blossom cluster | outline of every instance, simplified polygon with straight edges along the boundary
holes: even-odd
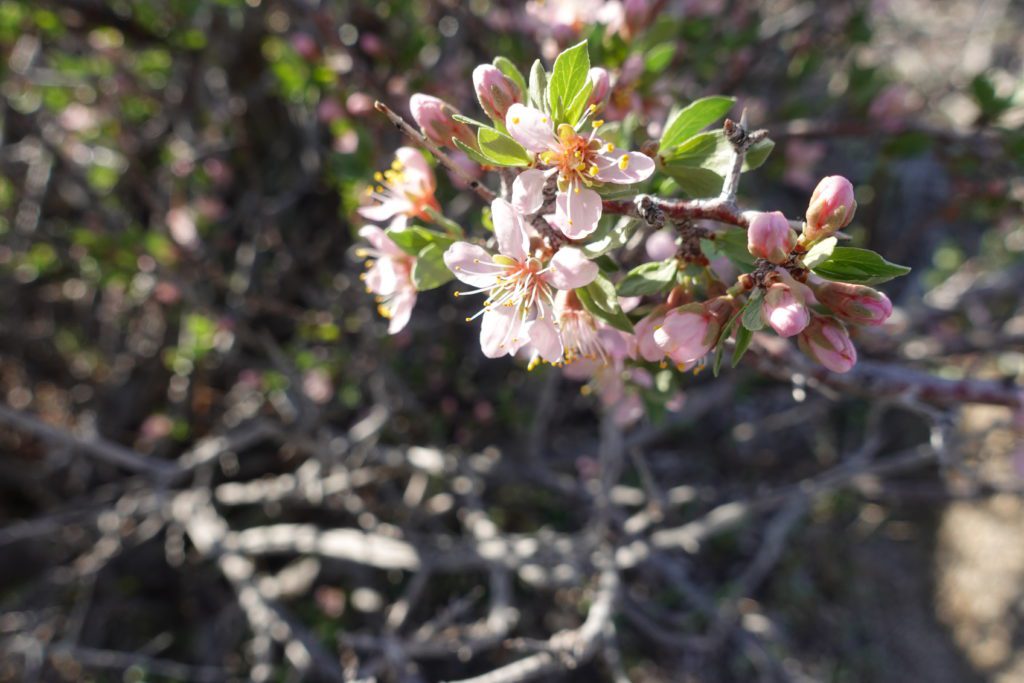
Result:
[[[851,329],[884,324],[894,310],[886,295],[870,286],[907,272],[870,251],[837,245],[857,210],[853,185],[840,175],[823,178],[810,198],[803,220],[790,220],[780,211],[739,211],[734,200],[740,169],[757,167],[772,145],[727,120],[724,130],[705,130],[732,107],[732,98],[705,97],[670,115],[659,144],[635,151],[623,127],[602,118],[610,112],[610,72],[590,66],[585,42],[561,53],[549,73],[538,60],[527,79],[504,57],[476,68],[471,79],[487,124],[464,116],[450,104],[428,94],[415,93],[408,104],[426,149],[488,199],[484,222],[492,230],[472,237],[442,213],[431,163],[413,147],[400,147],[391,168],[375,176],[360,215],[389,227],[366,226],[359,232],[369,243],[365,285],[376,296],[392,335],[406,326],[419,291],[444,285],[453,277],[463,285],[454,295],[483,299],[465,319],[479,322],[481,351],[490,358],[519,354],[532,366],[543,362],[558,366],[575,379],[586,378],[623,424],[641,417],[652,391],[670,408],[680,405],[679,381],[670,368],[699,370],[712,363],[717,374],[725,346],[732,346],[734,366],[750,346],[755,332],[794,338],[807,356],[833,372],[848,372],[857,360]],[[686,199],[653,197],[644,193],[661,174],[676,181],[675,189],[721,210],[712,219],[689,216]],[[502,193],[492,192],[475,180],[492,171],[501,181]],[[717,179],[722,194],[690,181],[695,177]],[[645,252],[649,260],[626,269]]]

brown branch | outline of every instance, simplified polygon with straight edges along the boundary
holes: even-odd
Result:
[[[376,110],[384,114],[398,130],[417,143],[428,149],[442,165],[461,179],[485,201],[489,203],[497,197],[496,193],[468,174],[460,167],[439,147],[410,125],[399,115],[382,102],[376,100],[375,105]]]
[[[665,215],[674,220],[699,219],[707,219],[746,228],[748,223],[734,203],[717,198],[688,200],[674,199],[663,199],[651,197],[651,203],[662,211]],[[622,215],[642,219],[636,202],[632,200],[603,200],[603,210],[605,214]]]

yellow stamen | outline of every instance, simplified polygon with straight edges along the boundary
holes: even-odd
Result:
[[[628,167],[629,163],[629,158],[628,154],[623,154],[620,158],[618,162],[618,166],[621,170],[625,171]]]

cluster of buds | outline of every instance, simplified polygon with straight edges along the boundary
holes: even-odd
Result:
[[[881,326],[893,311],[888,297],[863,283],[829,280],[813,271],[821,254],[835,248],[836,240],[822,242],[851,223],[856,207],[852,183],[838,175],[822,179],[811,197],[804,222],[791,221],[780,211],[749,211],[725,221],[746,228],[747,249],[756,261],[750,272],[734,272],[744,258],[722,264],[703,252],[702,239],[711,231],[691,222],[673,223],[656,199],[646,195],[634,199],[635,217],[647,225],[646,253],[651,262],[640,264],[624,277],[615,275],[605,244],[628,244],[627,224],[608,225],[597,235],[607,205],[607,195],[614,185],[638,186],[654,175],[656,163],[649,155],[628,149],[629,140],[610,136],[600,117],[611,92],[609,72],[599,67],[580,69],[581,54],[574,54],[572,73],[552,74],[546,96],[524,90],[524,79],[507,60],[478,66],[471,74],[477,101],[494,128],[465,117],[442,99],[417,93],[410,100],[412,115],[440,162],[451,164],[439,148],[462,151],[481,174],[502,166],[502,194],[488,202],[491,232],[475,239],[441,213],[432,172],[422,154],[401,147],[391,168],[377,176],[368,193],[376,202],[360,210],[366,219],[392,221],[389,229],[363,228],[373,259],[365,279],[395,333],[405,325],[417,291],[441,286],[453,278],[466,285],[456,297],[481,295],[484,303],[465,319],[480,322],[479,343],[485,357],[521,356],[531,369],[542,362],[556,366],[600,393],[607,408],[620,407],[617,419],[636,419],[653,390],[676,403],[677,387],[662,374],[674,368],[701,370],[714,352],[717,373],[723,346],[742,323],[744,339],[737,334],[735,363],[750,344],[754,332],[764,329],[795,340],[806,355],[835,373],[850,371],[857,359],[847,326]],[[572,77],[576,90],[560,91]],[[845,271],[825,268],[824,276]]]

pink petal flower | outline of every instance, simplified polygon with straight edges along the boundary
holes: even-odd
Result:
[[[553,130],[553,125],[549,116],[545,113],[531,107],[516,103],[509,108],[505,121],[510,135],[530,152],[541,152],[557,147],[558,141]]]
[[[529,339],[525,333],[522,317],[516,307],[508,307],[500,306],[486,310],[482,317],[480,338],[481,348],[485,356],[489,358],[497,358],[517,352]]]
[[[528,254],[529,244],[528,237],[520,216],[509,202],[498,198],[491,203],[493,226],[500,253],[518,261],[523,261]]]
[[[389,301],[390,305],[389,310],[391,316],[388,328],[388,333],[392,335],[396,334],[402,330],[409,322],[417,297],[417,293],[415,289],[408,288],[400,291],[393,297]]]
[[[541,207],[543,203],[543,189],[550,174],[538,169],[529,169],[519,174],[513,183],[512,192],[512,204],[521,214],[528,215],[536,213]]]
[[[662,311],[657,310],[634,324],[634,330],[635,348],[632,353],[633,357],[639,356],[649,362],[657,362],[665,357],[665,352],[657,343],[654,335],[656,328],[661,327],[664,320],[664,315]]]
[[[530,341],[542,358],[549,363],[561,362],[564,351],[561,339],[550,315],[527,322],[527,333]]]
[[[603,211],[601,196],[592,189],[577,187],[570,187],[567,191],[559,193],[556,198],[556,213],[552,216],[546,216],[548,222],[571,239],[582,239],[595,231]]]
[[[384,254],[396,256],[401,256],[405,254],[388,236],[383,228],[376,226],[368,225],[363,227],[359,231],[359,236],[365,239],[370,243],[372,247]]]
[[[545,280],[558,289],[564,290],[573,289],[585,286],[594,280],[598,273],[598,266],[586,258],[581,250],[571,247],[562,247],[552,258],[549,266],[551,270],[545,275]]]
[[[396,158],[402,165],[405,175],[405,185],[422,190],[432,195],[436,189],[436,181],[432,170],[425,158],[419,150],[408,146],[398,148],[395,153]]]
[[[655,341],[672,360],[680,364],[687,364],[698,360],[708,353],[717,337],[718,323],[705,313],[701,305],[692,304],[669,311],[661,327],[654,332]]]
[[[806,306],[798,299],[787,285],[782,283],[776,283],[769,288],[762,303],[762,317],[780,337],[792,337],[803,331],[810,322],[810,314]]]
[[[480,246],[464,242],[455,242],[446,251],[443,257],[446,266],[458,280],[475,287],[490,287],[494,286],[499,271],[491,266],[493,262],[490,254]]]
[[[614,152],[602,152],[598,157],[598,172],[595,177],[601,181],[622,184],[636,183],[645,180],[651,176],[655,169],[655,163],[653,159],[639,152],[618,153]]]

